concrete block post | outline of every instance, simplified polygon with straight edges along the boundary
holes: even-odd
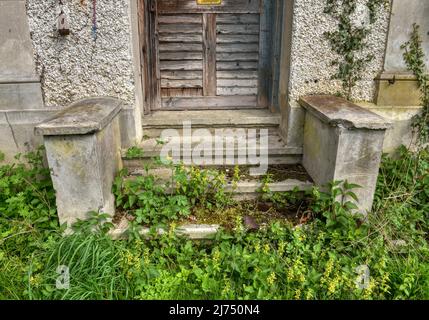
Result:
[[[85,220],[89,211],[99,211],[113,216],[115,211],[114,198],[111,190],[114,177],[122,165],[121,160],[121,142],[118,115],[122,106],[121,101],[111,98],[100,97],[87,99],[74,103],[51,119],[43,123],[35,128],[36,135],[43,135],[48,161],[55,190],[57,207],[60,223],[66,223],[69,227],[78,219]]]
[[[333,181],[346,181],[362,186],[362,188],[354,190],[359,199],[358,207],[361,212],[365,214],[371,210],[382,153],[385,132],[391,125],[387,120],[367,110],[338,97],[330,96],[307,96],[300,99],[300,104],[306,109],[304,132],[303,164],[306,169],[316,184],[321,186]]]

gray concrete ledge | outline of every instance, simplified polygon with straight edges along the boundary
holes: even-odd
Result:
[[[51,119],[40,125],[35,128],[35,134],[38,135],[48,136],[53,135],[83,135],[98,132],[108,125],[117,114],[121,111],[122,101],[109,97],[99,97],[95,98],[90,98],[78,101],[74,103],[64,110],[60,112]]]
[[[183,225],[176,228],[176,235],[181,237],[185,237],[192,240],[207,240],[212,239],[216,236],[220,229],[220,225],[192,224]],[[120,222],[122,223],[116,228],[110,231],[109,234],[114,240],[126,239],[128,227],[128,223],[124,223]],[[150,229],[146,227],[140,227],[139,234],[148,240],[150,237]],[[166,230],[162,228],[157,228],[157,234],[160,235],[166,234]]]
[[[302,107],[306,109],[310,113],[323,122],[331,126],[340,126],[349,129],[360,129],[383,130],[391,128],[392,124],[391,122],[376,114],[370,111],[339,97],[327,95],[302,96],[299,101]]]

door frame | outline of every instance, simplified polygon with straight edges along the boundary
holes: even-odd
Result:
[[[284,59],[282,52],[282,46],[283,32],[291,32],[289,27],[292,23],[285,23],[284,14],[285,1],[281,0],[261,0],[260,47],[259,45],[260,55],[259,59],[260,63],[258,82],[258,106],[249,108],[268,108],[272,111],[279,111],[279,82],[285,71],[289,77],[289,70],[280,70],[281,59]],[[143,94],[143,110],[144,114],[149,114],[153,111],[182,111],[186,110],[182,108],[161,108],[161,101],[160,74],[158,66],[158,55],[157,48],[158,38],[156,22],[157,10],[156,2],[161,0],[138,0],[138,22],[139,40]],[[201,110],[236,109],[232,107],[194,107],[188,110]],[[235,107],[238,109],[243,109],[247,107]]]

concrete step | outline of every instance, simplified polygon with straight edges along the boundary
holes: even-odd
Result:
[[[303,191],[311,189],[314,184],[310,177],[302,166],[298,165],[273,165],[268,168],[268,173],[273,174],[273,181],[267,185],[272,192],[284,192],[291,191],[297,188],[298,190]],[[234,194],[234,199],[239,200],[251,200],[257,198],[260,193],[259,191],[263,185],[263,180],[266,175],[258,176],[250,176],[247,171],[246,167],[240,167],[241,179],[234,185],[232,179],[233,170],[226,167],[218,167],[217,169],[225,171],[226,179],[225,190]],[[138,169],[131,171],[127,179],[134,179],[139,176],[145,176],[152,175],[156,177],[159,184],[171,184],[171,180],[173,173],[171,168],[163,167],[162,168]]]
[[[138,147],[143,150],[143,155],[139,157],[131,159],[127,157],[127,150],[123,150],[122,153],[124,166],[132,170],[154,162],[155,158],[160,157],[162,149],[165,147],[169,149],[176,148],[181,151],[181,159],[185,164],[192,163],[192,152],[196,146],[200,145],[203,141],[209,141],[213,147],[211,161],[205,163],[204,166],[225,165],[233,166],[238,164],[243,166],[243,163],[239,163],[238,159],[238,155],[247,154],[247,145],[256,145],[255,153],[257,157],[266,155],[268,159],[268,164],[296,164],[301,163],[302,157],[302,148],[292,147],[287,147],[279,135],[270,135],[268,138],[268,144],[267,149],[260,149],[260,138],[258,137],[252,141],[252,139],[246,139],[247,143],[237,143],[238,140],[231,141],[226,138],[222,139],[224,148],[217,147],[212,136],[193,136],[191,145],[183,145],[183,140],[181,137],[165,139],[160,145],[160,140],[155,138],[150,138],[142,141]],[[228,159],[233,161],[231,162],[225,161],[230,155],[234,155],[234,159]]]
[[[182,136],[184,123],[186,122],[190,124],[192,133],[201,128],[207,129],[211,135],[215,133],[216,129],[235,129],[239,128],[248,129],[268,129],[270,134],[277,134],[281,118],[279,114],[273,113],[266,109],[249,109],[245,110],[232,110],[188,111],[158,111],[144,117],[142,122],[143,130],[143,135],[147,138],[156,138],[160,137],[163,130],[168,129],[176,129]]]

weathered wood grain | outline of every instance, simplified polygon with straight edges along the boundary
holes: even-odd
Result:
[[[217,61],[258,61],[259,55],[256,51],[255,53],[217,53]]]
[[[202,60],[203,56],[201,52],[160,52],[159,57],[160,55],[160,60]]]
[[[164,79],[176,80],[185,79],[193,80],[194,79],[202,79],[202,71],[182,71],[178,70],[180,71],[161,71],[161,78]]]
[[[217,70],[257,70],[258,68],[258,62],[256,61],[252,62],[246,61],[236,61],[232,62],[218,62],[217,65]]]
[[[273,1],[263,1],[263,4],[261,16],[260,32],[259,59],[259,83],[258,102],[260,106],[268,107],[269,103],[270,80],[271,78],[271,68],[270,61],[272,41],[272,30],[273,8]]]
[[[162,77],[161,82],[161,87],[164,88],[202,88],[203,84],[201,79],[177,79],[179,80],[163,79]]]
[[[212,96],[216,95],[216,14],[208,14],[204,13],[203,16],[203,51],[204,55],[203,68],[203,90],[205,96]]]
[[[174,97],[162,99],[162,108],[188,108],[192,109],[194,107],[230,107],[251,106],[255,107],[257,101],[256,96],[232,96],[228,97],[206,97],[184,98]]]
[[[257,87],[218,87],[217,90],[217,94],[221,96],[224,95],[233,95],[231,96],[240,95],[253,95],[257,96],[258,91]]]
[[[259,34],[260,25],[256,24],[230,25],[226,25],[218,24],[217,27],[217,33],[220,34],[242,34],[249,35],[251,34],[255,35]]]
[[[203,69],[203,65],[202,61],[192,60],[194,61],[171,61],[165,60],[160,63],[160,70],[201,70]]]
[[[162,88],[162,89],[161,93],[162,97],[187,97],[202,96],[203,92],[203,88]]]
[[[160,24],[202,24],[202,15],[200,14],[186,14],[182,15],[172,14],[168,15],[164,14],[159,16],[158,20]]]
[[[175,52],[179,51],[188,52],[202,52],[202,43],[189,43],[185,45],[182,43],[160,43],[159,46],[159,51],[162,52]]]
[[[202,29],[202,25],[196,25],[180,23],[181,24],[165,24],[159,23],[159,33],[171,33],[175,34],[180,33],[201,34]]]
[[[218,14],[217,16],[217,20],[218,24],[231,24],[235,25],[240,24],[259,24],[259,14]]]
[[[158,2],[158,11],[162,13],[224,13],[228,12],[247,13],[259,13],[260,9],[260,0],[223,0],[221,5],[212,6],[208,5],[198,5],[195,0],[163,0]]]
[[[246,70],[237,70],[235,71],[217,71],[217,78],[220,79],[258,79],[258,71]]]
[[[236,44],[226,43],[222,43],[217,45],[217,52],[223,53],[224,52],[231,52],[235,53],[242,52],[258,52],[259,48],[259,44],[253,44],[255,43],[247,44]]]
[[[174,34],[170,33],[163,33],[159,34],[159,41],[162,42],[174,42],[195,43],[201,43],[203,39],[202,38],[202,34],[186,34],[178,33]],[[186,46],[188,44],[182,44],[182,46]],[[177,31],[180,32],[180,29]]]
[[[217,42],[220,43],[253,43],[258,44],[259,42],[259,34],[257,35],[242,35],[222,34],[218,34],[217,37]]]
[[[218,79],[217,82],[218,86],[221,87],[257,87],[258,83],[257,79]]]

